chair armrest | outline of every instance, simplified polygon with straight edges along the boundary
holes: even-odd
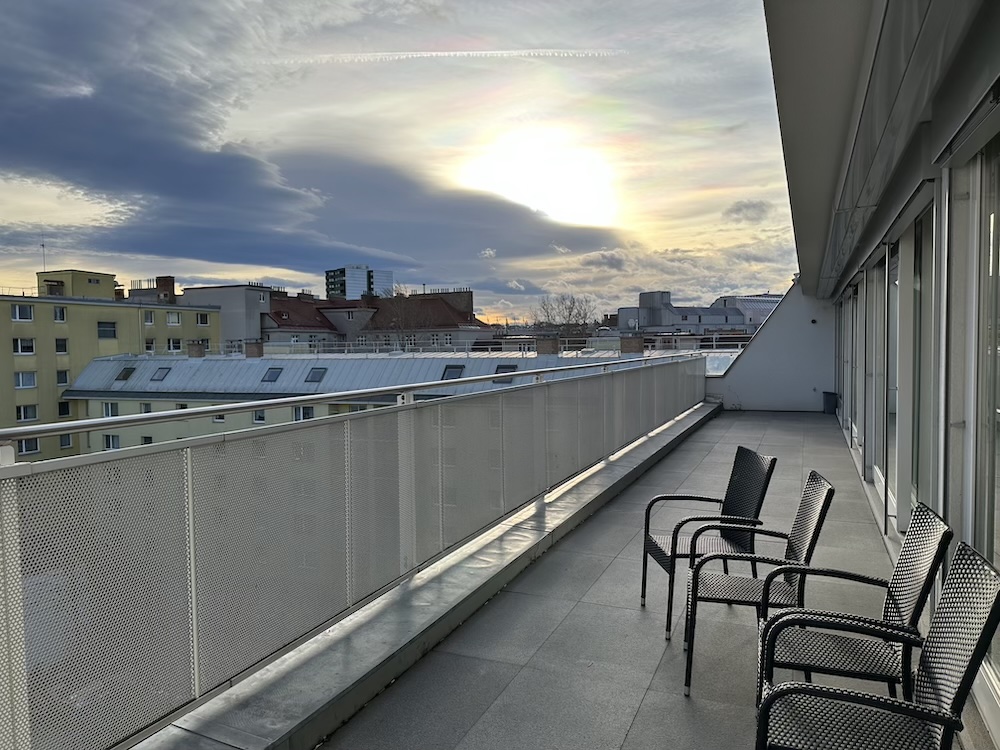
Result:
[[[770,565],[784,565],[789,562],[786,558],[772,557],[764,555],[745,553],[714,553],[704,556],[693,566],[692,577],[696,581],[702,567],[711,562],[723,560],[741,562],[752,562]],[[746,531],[754,531],[753,527],[748,527]]]
[[[771,708],[781,700],[799,695],[815,697],[833,702],[848,703],[872,709],[874,711],[894,713],[959,731],[963,728],[961,718],[953,713],[926,705],[891,697],[834,687],[800,682],[785,682],[769,689],[758,711],[758,747],[766,746]]]
[[[917,629],[907,626],[898,626],[879,619],[850,614],[796,608],[782,611],[765,621],[760,635],[761,649],[760,664],[763,680],[769,683],[773,680],[774,660],[775,651],[781,632],[789,628],[809,627],[868,636],[910,647],[921,647],[924,641]]]
[[[696,557],[697,540],[705,533],[714,530],[718,531],[727,530],[739,531],[756,535],[765,536],[787,540],[789,535],[785,532],[765,528],[761,526],[751,526],[740,524],[710,524],[699,527],[693,534],[690,541],[690,564],[693,565]],[[772,563],[781,565],[788,564],[792,561],[782,558],[780,563]]]
[[[721,499],[702,496],[682,494],[661,494],[652,498],[647,505],[645,512],[645,520],[644,531],[648,534],[651,513],[656,504],[665,501],[677,501],[681,500],[686,501],[713,503],[721,507],[723,501]]]
[[[759,519],[740,516],[720,515],[722,516],[697,516],[687,517],[678,522],[674,527],[671,537],[671,545],[670,552],[671,556],[676,557],[679,538],[683,526],[694,522],[703,523],[715,522],[719,525],[738,525],[740,528],[758,526],[764,523]]]
[[[811,575],[830,577],[887,588],[889,584],[888,580],[880,578],[838,569],[816,568],[799,564],[792,564],[778,567],[768,572],[764,579],[763,607],[761,613],[761,619],[767,620],[767,605],[772,581],[782,575],[793,573],[802,576],[800,587],[804,588],[806,578]]]

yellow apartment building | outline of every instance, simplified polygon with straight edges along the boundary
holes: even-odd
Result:
[[[114,275],[75,270],[38,273],[38,296],[0,295],[0,336],[12,343],[0,347],[0,428],[81,419],[78,402],[62,399],[63,392],[94,358],[120,354],[186,354],[189,343],[198,342],[211,352],[220,340],[220,308],[125,299]],[[75,436],[69,434],[48,438],[18,440],[17,461],[53,458],[82,452]]]

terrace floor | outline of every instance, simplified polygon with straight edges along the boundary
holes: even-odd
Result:
[[[476,613],[330,737],[323,750],[419,748],[423,750],[552,749],[753,748],[756,627],[753,609],[706,604],[700,608],[691,698],[683,697],[684,654],[681,641],[686,580],[676,587],[674,641],[663,640],[667,576],[652,562],[646,608],[639,607],[643,511],[654,494],[676,492],[722,496],[738,444],[779,458],[761,516],[767,526],[788,530],[808,470],[817,469],[837,488],[813,563],[887,576],[892,566],[836,418],[819,414],[726,412],[704,427],[524,571]],[[824,582],[809,586],[808,605],[878,615],[881,605],[880,592],[849,584]],[[677,519],[708,506],[663,503],[653,517],[654,528],[668,531]]]

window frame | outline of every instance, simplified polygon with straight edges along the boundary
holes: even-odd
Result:
[[[38,421],[38,404],[27,404],[23,405],[15,405],[15,421],[19,423]],[[30,414],[34,416],[27,416]]]
[[[102,409],[103,417],[107,418],[119,416],[119,402],[102,402]]]
[[[55,340],[55,354],[68,354],[68,338],[61,337],[57,337]]]
[[[108,433],[103,433],[102,438],[103,450],[116,450],[121,449],[120,434]]]
[[[62,305],[55,305],[53,308],[53,322],[58,323],[67,323],[68,312],[67,307]],[[61,310],[61,316],[59,315]]]
[[[307,405],[303,406],[297,406],[293,407],[293,421],[304,421],[315,418],[315,406],[311,405]],[[308,416],[306,411],[306,410],[308,410]]]
[[[146,326],[151,326],[155,325],[155,310],[143,310],[143,324]]]
[[[328,367],[312,367],[306,375],[304,382],[309,383],[321,383],[325,378],[328,371]]]
[[[166,311],[166,325],[173,327],[182,325],[181,312],[179,311]]]
[[[39,442],[39,438],[26,438],[17,440],[17,449],[18,455],[28,455],[38,453],[40,452]]]
[[[196,312],[196,325],[201,326],[209,326],[210,324],[209,314],[205,312]]]
[[[61,450],[68,449],[73,447],[73,433],[65,433],[59,435],[59,447]]]
[[[69,385],[70,381],[69,369],[61,369],[63,370],[56,369],[56,385],[58,386]],[[61,379],[63,374],[65,375],[65,379]]]
[[[153,374],[150,378],[150,382],[162,382],[167,376],[170,372],[172,368],[170,367],[159,367]]]
[[[14,371],[14,390],[24,390],[37,388],[37,371]],[[31,384],[27,385],[23,383],[27,376],[30,376]]]
[[[181,352],[183,349],[183,343],[181,338],[167,338],[167,352]]]
[[[446,364],[441,377],[440,380],[448,380],[461,379],[464,373],[465,365],[455,364]],[[456,370],[458,374],[451,374]]]
[[[34,305],[23,303],[11,303],[11,322],[34,322]],[[22,310],[27,310],[27,317],[21,317]]]
[[[268,367],[266,371],[262,377],[260,382],[265,383],[265,382],[270,383],[277,382],[283,371],[284,367]]]
[[[57,402],[57,416],[60,418],[64,418],[72,416],[71,403],[68,401],[61,400]]]
[[[116,321],[97,321],[97,339],[117,339],[117,325]]]
[[[495,370],[495,374],[506,374],[518,372],[518,365],[514,364],[498,364]],[[496,384],[512,384],[514,376],[512,374],[508,377],[494,379],[492,382]]]
[[[36,354],[36,339],[33,337],[13,337],[13,354],[17,356],[31,356]],[[24,342],[29,342],[26,350]]]

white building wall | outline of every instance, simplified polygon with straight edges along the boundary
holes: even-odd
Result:
[[[726,409],[797,411],[823,411],[823,392],[834,390],[835,310],[831,303],[803,296],[800,285],[795,283],[771,315],[723,376],[707,377],[706,396],[720,397]]]

